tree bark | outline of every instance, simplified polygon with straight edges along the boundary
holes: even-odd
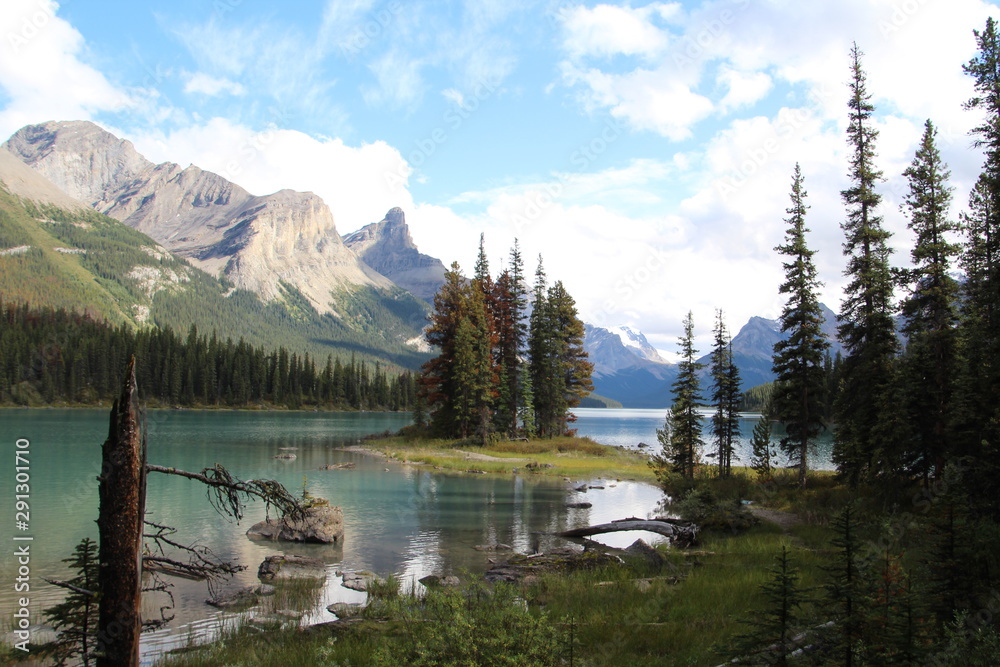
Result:
[[[103,460],[99,486],[100,507],[98,520],[99,536],[99,609],[97,667],[136,667],[139,663],[139,638],[141,630],[140,606],[141,598],[141,558],[145,489],[145,444],[137,408],[134,356],[127,369],[120,394],[111,411],[109,435],[102,448]]]

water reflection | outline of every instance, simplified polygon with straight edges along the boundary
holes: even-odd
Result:
[[[343,587],[338,572],[368,571],[412,583],[429,574],[479,574],[487,568],[490,554],[475,550],[476,545],[503,543],[525,553],[563,543],[551,534],[569,528],[631,516],[647,517],[654,510],[661,493],[649,485],[605,479],[587,480],[447,474],[341,449],[365,433],[396,429],[409,422],[409,415],[202,412],[166,411],[149,414],[149,462],[195,471],[221,463],[240,478],[275,478],[296,494],[305,490],[344,508],[345,538],[343,545],[305,545],[252,541],[244,535],[248,527],[266,516],[262,503],[249,503],[244,520],[238,524],[217,515],[198,482],[173,476],[151,475],[147,493],[148,520],[178,527],[177,541],[205,545],[219,556],[248,566],[227,585],[233,587],[257,584],[257,567],[269,554],[282,553],[316,557],[326,563],[326,580],[319,604],[301,622],[334,620],[326,607],[334,602],[361,602],[365,595]],[[40,621],[42,610],[62,598],[61,590],[42,584],[40,577],[65,578],[64,559],[83,536],[96,538],[97,492],[100,446],[107,434],[106,410],[14,411],[3,412],[5,432],[32,440],[33,527],[37,529],[32,564],[37,590],[33,587],[32,612]],[[169,628],[142,637],[144,663],[168,649],[210,637],[233,618],[204,603],[209,594],[204,583],[176,580],[174,591],[176,618]],[[12,589],[0,589],[0,604],[5,611],[15,606]],[[159,602],[149,597],[143,611],[147,617],[156,616]],[[354,462],[353,470],[320,470],[325,465]],[[582,493],[571,490],[581,482],[605,487]],[[12,496],[9,478],[0,477],[0,495]],[[620,535],[603,538],[625,546],[635,539]],[[8,573],[12,565],[10,553],[2,553],[0,563]],[[592,508],[567,508],[567,502],[593,502]],[[282,450],[295,452],[294,460],[273,458]]]

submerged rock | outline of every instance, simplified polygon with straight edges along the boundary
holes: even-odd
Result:
[[[269,519],[253,525],[246,533],[251,539],[269,539],[299,542],[326,543],[343,543],[343,513],[340,507],[332,507],[325,504],[308,508],[302,514],[286,516],[280,519]]]
[[[458,577],[450,576],[428,575],[418,580],[418,582],[428,588],[437,587],[458,587],[461,583]]]
[[[263,581],[272,581],[276,579],[303,578],[326,578],[325,563],[318,559],[289,554],[291,555],[278,555],[268,556],[260,565],[258,571],[258,578]]]
[[[347,572],[342,573],[343,581],[341,586],[361,592],[367,592],[368,585],[373,581],[380,582],[385,581],[373,573],[365,572],[357,572],[353,573]]]
[[[364,608],[362,604],[358,603],[352,603],[338,602],[330,605],[326,608],[329,612],[335,614],[340,619],[350,618],[360,616],[362,613]]]
[[[246,606],[252,605],[257,603],[260,597],[274,594],[276,589],[272,586],[264,584],[256,586],[248,586],[227,591],[221,592],[214,597],[206,600],[206,603],[217,608],[226,608]]]

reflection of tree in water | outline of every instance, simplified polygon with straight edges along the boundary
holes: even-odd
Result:
[[[544,480],[527,480],[520,476],[495,477],[437,474],[423,472],[412,481],[410,508],[420,529],[409,539],[424,542],[429,535],[435,535],[437,563],[456,573],[463,571],[483,572],[488,564],[486,555],[474,549],[478,545],[506,544],[522,552],[545,547],[556,539],[549,534],[565,527],[567,521],[566,494],[562,481]]]

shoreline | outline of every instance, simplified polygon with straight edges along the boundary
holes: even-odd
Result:
[[[343,450],[370,454],[399,465],[428,467],[438,472],[507,476],[512,475],[528,475],[571,479],[588,478],[603,478],[656,484],[656,478],[648,464],[649,456],[641,451],[601,444],[585,437],[561,437],[548,440],[514,441],[497,441],[484,448],[450,440],[416,439],[393,436],[366,440]]]

